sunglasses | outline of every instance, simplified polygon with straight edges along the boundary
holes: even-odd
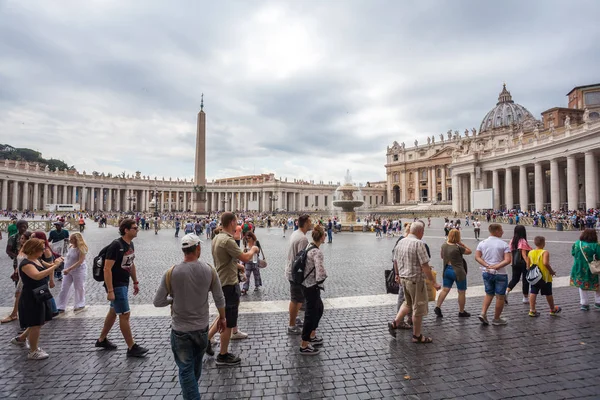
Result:
[[[136,225],[135,227],[131,227],[130,229],[134,230],[138,230],[139,229]]]

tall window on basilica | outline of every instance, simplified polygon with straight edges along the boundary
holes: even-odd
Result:
[[[394,173],[393,176],[393,182],[396,183],[399,181],[398,174],[399,173]]]

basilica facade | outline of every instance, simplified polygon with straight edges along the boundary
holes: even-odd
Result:
[[[387,188],[389,204],[398,205],[425,203],[451,205],[453,211],[462,212],[473,211],[472,190],[493,188],[493,208],[497,210],[572,210],[598,207],[600,184],[598,157],[600,153],[600,84],[576,87],[568,93],[568,107],[555,107],[543,112],[539,121],[526,108],[514,102],[505,85],[499,95],[497,103],[484,117],[479,126],[463,133],[450,131],[437,137],[428,137],[426,145],[415,141],[413,148],[396,142],[387,149]]]

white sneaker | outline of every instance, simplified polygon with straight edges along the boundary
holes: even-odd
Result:
[[[27,356],[28,360],[43,360],[48,358],[49,354],[44,351],[40,348],[36,348],[38,349],[32,352],[30,351]]]
[[[24,341],[23,342],[18,340],[17,341],[18,337],[13,337],[15,338],[11,339],[10,343],[17,346],[22,347],[29,349],[30,347],[27,339]]]
[[[528,297],[523,297],[522,302],[524,304],[529,304],[529,300]]]
[[[231,340],[239,340],[246,339],[248,336],[249,335],[239,330],[235,333],[232,333],[231,336]]]

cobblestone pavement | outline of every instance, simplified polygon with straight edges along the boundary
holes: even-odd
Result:
[[[339,297],[369,295],[385,293],[383,271],[391,267],[391,252],[397,238],[376,239],[374,233],[344,233],[334,235],[333,245],[323,244],[326,267],[329,277],[326,283],[325,297]],[[174,236],[174,230],[163,230],[157,235],[151,230],[141,232],[135,240],[136,262],[141,291],[139,295],[130,299],[131,304],[151,304],[156,289],[165,270],[182,259],[178,240]],[[250,292],[242,301],[285,300],[289,298],[289,287],[284,275],[288,238],[283,238],[281,229],[257,228],[256,233],[270,265],[261,272],[264,287],[260,292]],[[544,235],[549,242],[547,248],[551,253],[551,261],[560,276],[568,276],[572,265],[571,247],[579,232],[560,232],[528,227],[528,236],[532,245],[534,235]],[[89,262],[105,245],[118,236],[118,230],[112,226],[101,230],[94,224],[89,224],[84,234],[90,248]],[[440,275],[442,271],[439,249],[444,241],[442,225],[443,219],[433,219],[431,228],[427,228],[425,239],[432,251],[432,264]],[[95,282],[89,272],[86,287],[87,304],[106,304],[106,295],[101,284]],[[0,276],[0,288],[3,293],[12,293],[14,287],[9,276],[11,262],[3,251],[0,255],[0,265],[5,266],[6,273]],[[468,281],[470,285],[482,285],[481,276],[473,256],[465,256],[469,267]],[[471,227],[466,227],[463,232],[464,242],[474,250],[477,245]],[[204,240],[202,258],[212,263],[210,252],[210,240]],[[12,295],[0,297],[0,307],[12,306]],[[505,238],[512,237],[513,226],[505,225]],[[483,238],[487,237],[487,223],[482,226]],[[55,296],[61,289],[58,281],[54,290]],[[5,247],[7,241],[3,240],[1,244]]]
[[[482,327],[474,316],[468,319],[458,319],[456,299],[444,305],[445,318],[437,320],[432,313],[424,319],[424,332],[434,338],[434,343],[425,345],[410,344],[410,331],[399,331],[397,340],[388,335],[386,324],[396,312],[394,306],[326,310],[320,328],[325,343],[324,352],[314,357],[304,357],[295,353],[299,338],[285,334],[286,314],[248,314],[241,317],[239,326],[251,335],[247,340],[232,343],[232,351],[243,357],[240,367],[217,368],[212,357],[205,358],[201,386],[204,399],[317,399],[326,398],[343,399],[398,398],[429,399],[455,398],[464,399],[539,398],[548,399],[599,399],[600,393],[597,376],[600,356],[600,311],[579,311],[577,293],[569,287],[556,290],[557,302],[564,307],[560,317],[549,317],[542,298],[538,307],[542,314],[539,318],[528,318],[526,305],[516,304],[507,307],[505,314],[510,324],[502,327]],[[0,398],[44,399],[181,398],[176,369],[169,347],[169,318],[137,318],[132,315],[133,331],[139,342],[152,350],[145,360],[125,358],[124,343],[117,329],[110,336],[121,348],[114,352],[99,351],[92,346],[102,325],[102,319],[58,319],[42,328],[41,346],[52,355],[47,361],[26,361],[26,351],[8,343],[17,328],[14,324],[0,327]],[[466,308],[475,314],[481,305],[481,298],[469,298]]]

